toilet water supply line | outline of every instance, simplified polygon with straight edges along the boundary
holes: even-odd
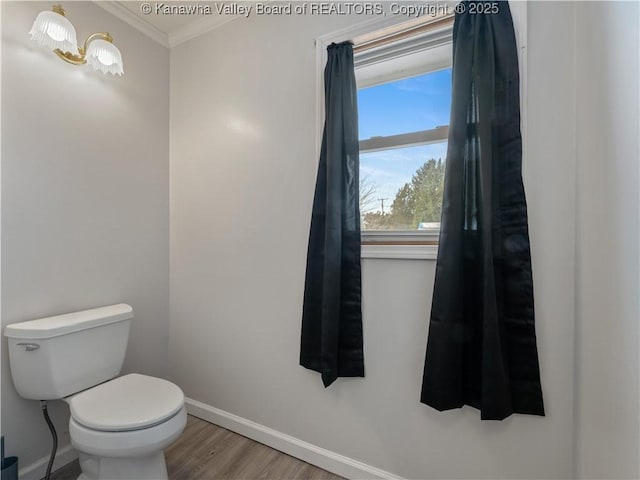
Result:
[[[53,442],[51,454],[46,471],[45,475],[44,480],[50,480],[50,476],[51,472],[57,449],[58,440],[55,428],[50,418],[48,413],[47,402],[45,399],[40,401],[45,420],[51,432]]]

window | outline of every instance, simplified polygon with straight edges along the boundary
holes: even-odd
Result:
[[[317,115],[317,145],[320,145],[324,120],[323,73],[326,62],[326,48],[330,43],[350,40],[354,42],[356,78],[361,95],[376,95],[376,87],[391,88],[394,83],[410,91],[412,82],[428,81],[428,75],[451,75],[453,18],[448,11],[433,17],[424,16],[409,20],[391,15],[316,38],[317,65],[316,106]],[[361,146],[361,174],[365,177],[364,186],[375,181],[374,173],[386,178],[361,202],[365,204],[364,213],[382,211],[382,198],[385,213],[389,213],[399,189],[410,183],[414,173],[425,163],[419,159],[445,158],[448,118],[441,122],[435,121],[416,128],[397,121],[393,121],[393,129],[375,129],[374,119],[365,117],[367,99],[362,98],[359,103]],[[362,229],[362,257],[392,259],[435,259],[437,255],[438,230],[435,222],[419,221],[407,215],[404,222],[393,227],[384,225],[384,229]],[[521,89],[521,127],[523,138],[526,138],[526,67],[527,63],[526,34],[527,2],[510,2],[519,49]],[[391,164],[406,175],[393,183],[388,175],[393,173],[381,167],[386,162]],[[416,94],[410,106],[423,105],[427,116],[430,106]],[[392,162],[410,157],[417,158],[415,165],[403,164],[402,168]],[[388,115],[402,116],[401,105],[394,105],[395,115],[388,109]],[[526,170],[526,141],[523,145],[523,166]],[[365,126],[369,120],[371,128]],[[315,158],[319,156],[319,148]]]
[[[360,199],[361,221],[364,241],[385,234],[386,243],[414,243],[437,235],[440,220],[451,97],[451,44],[450,27],[413,41],[408,51],[402,44],[388,46],[382,58],[366,51],[364,59],[356,55],[356,74],[359,90],[358,94],[360,149]],[[394,234],[395,242],[388,234]]]

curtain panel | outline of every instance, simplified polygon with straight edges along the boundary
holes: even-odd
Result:
[[[516,40],[508,1],[495,2],[463,2],[466,11],[456,15],[453,34],[452,106],[448,144],[441,228],[421,397],[422,402],[439,410],[459,408],[466,404],[480,409],[482,419],[500,420],[514,413],[544,415],[535,331],[533,288],[526,201],[521,174],[522,144],[520,129],[519,78]]]
[[[314,199],[308,248],[303,310],[300,361],[302,366],[321,373],[323,384],[327,387],[339,377],[363,377],[364,373],[363,338],[362,334],[359,187],[359,157],[357,99],[352,45],[347,42],[328,46],[328,58],[324,74],[325,98],[325,122]]]

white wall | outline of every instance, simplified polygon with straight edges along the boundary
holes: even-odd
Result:
[[[171,50],[171,295],[170,374],[189,397],[407,478],[569,478],[572,469],[574,273],[575,152],[572,126],[575,122],[573,5],[538,3],[529,5],[529,127],[527,177],[540,356],[547,417],[515,416],[503,422],[481,422],[477,411],[469,408],[440,414],[419,402],[434,265],[431,261],[365,260],[363,264],[363,296],[366,378],[340,380],[325,391],[317,374],[298,366],[300,325],[306,252],[316,168],[315,57],[313,39],[363,19],[338,17],[257,17],[236,21]]]
[[[576,473],[579,478],[640,478],[640,405],[638,375],[640,338],[639,229],[640,106],[639,45],[640,10],[638,2],[583,2],[577,10],[577,136],[578,208],[576,237],[577,253],[576,410],[577,414],[576,447]]]
[[[126,75],[116,78],[64,63],[51,52],[39,48],[27,35],[37,13],[52,6],[46,2],[2,2],[2,325],[48,315],[122,302],[133,304],[135,316],[125,369],[163,376],[167,369],[168,320],[168,175],[169,55],[168,51],[90,2],[71,2],[66,6],[69,19],[75,24],[81,42],[90,32],[108,30],[123,53]],[[2,432],[6,437],[7,455],[19,455],[23,468],[49,453],[50,437],[37,402],[19,399],[11,383],[6,348],[2,351]],[[68,442],[66,408],[58,404],[52,414],[62,435],[62,446]]]

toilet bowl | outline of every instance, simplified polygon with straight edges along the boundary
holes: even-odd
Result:
[[[21,397],[33,400],[64,400],[70,407],[69,431],[72,445],[78,452],[82,473],[78,480],[164,480],[168,479],[163,450],[179,437],[187,423],[183,392],[178,386],[166,380],[134,373],[117,377],[123,365],[133,311],[128,304],[105,307],[8,325],[4,330],[9,342],[9,356],[13,382]]]
[[[99,479],[167,479],[167,474],[162,450],[175,441],[183,431],[186,421],[183,392],[174,384],[165,380],[138,374],[129,374],[104,383],[64,399],[69,405],[71,414],[69,429],[72,445],[79,453],[83,475],[80,480]]]

